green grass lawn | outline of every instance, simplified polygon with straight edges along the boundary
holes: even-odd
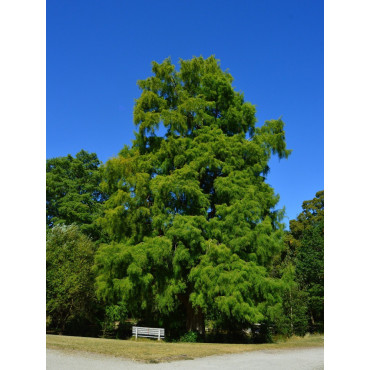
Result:
[[[213,355],[229,354],[250,351],[270,349],[286,349],[316,347],[324,345],[324,335],[310,335],[303,337],[294,337],[274,343],[264,344],[228,344],[206,343],[169,343],[162,341],[151,340],[147,339],[129,340],[122,340],[95,338],[78,337],[55,335],[46,335],[46,344],[47,348],[61,350],[71,352],[87,352],[124,358],[139,361],[155,363],[191,359]]]

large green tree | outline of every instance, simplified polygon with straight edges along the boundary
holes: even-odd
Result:
[[[99,221],[114,242],[101,246],[97,253],[96,264],[98,295],[107,302],[124,306],[130,315],[147,321],[154,317],[164,320],[172,315],[186,318],[186,328],[204,333],[204,318],[215,318],[220,321],[243,327],[272,318],[281,307],[281,288],[284,281],[270,277],[272,259],[283,247],[282,211],[274,209],[279,198],[265,180],[271,155],[276,154],[280,158],[287,158],[290,152],[286,149],[284,125],[281,119],[268,121],[256,128],[255,107],[232,87],[233,76],[221,69],[218,61],[213,57],[206,59],[197,57],[190,60],[181,60],[178,72],[168,58],[162,64],[152,63],[153,76],[138,82],[142,92],[134,107],[134,121],[138,128],[132,147],[124,147],[117,157],[108,161],[105,166],[103,190],[111,195],[105,206],[105,214]]]
[[[86,234],[96,239],[99,237],[98,227],[94,224],[95,219],[101,215],[102,211],[102,204],[106,198],[106,194],[100,191],[99,186],[101,179],[100,161],[95,153],[91,153],[82,150],[73,157],[69,155],[65,157],[59,157],[46,160],[46,220],[48,228],[58,224],[70,224],[74,223],[80,226],[81,230]]]

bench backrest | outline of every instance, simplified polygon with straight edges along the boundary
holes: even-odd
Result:
[[[161,328],[157,328],[139,327],[133,326],[132,329],[132,335],[136,337],[142,337],[157,338],[158,340],[163,339],[164,339],[165,335],[165,329]]]

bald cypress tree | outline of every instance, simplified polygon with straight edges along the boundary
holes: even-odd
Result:
[[[124,147],[117,157],[107,161],[104,171],[103,191],[111,195],[105,204],[105,215],[99,220],[113,242],[100,248],[96,257],[95,268],[98,275],[97,282],[99,297],[110,303],[123,305],[133,317],[148,319],[155,317],[161,322],[175,313],[184,318],[186,329],[204,333],[205,317],[245,327],[273,316],[281,303],[280,294],[281,281],[271,278],[269,273],[273,257],[283,248],[282,211],[274,210],[279,198],[265,180],[271,155],[276,154],[280,158],[287,158],[290,152],[286,149],[284,125],[280,119],[266,122],[260,127],[256,127],[255,107],[233,88],[231,75],[221,69],[219,62],[213,57],[206,59],[198,57],[190,60],[181,60],[178,72],[169,59],[160,64],[152,62],[153,76],[138,82],[142,92],[134,107],[134,121],[138,128],[133,145]]]

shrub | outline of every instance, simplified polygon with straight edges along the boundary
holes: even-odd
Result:
[[[192,343],[199,342],[200,337],[198,333],[199,332],[192,331],[190,331],[184,334],[184,335],[180,337],[180,342],[190,342]]]

